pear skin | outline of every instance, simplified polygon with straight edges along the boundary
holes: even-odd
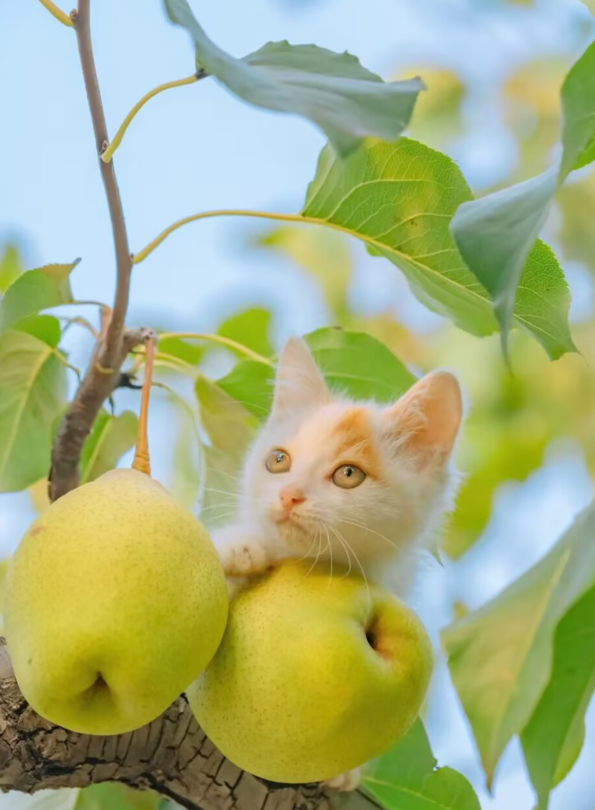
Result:
[[[193,712],[207,735],[234,764],[262,778],[276,782],[299,783],[329,779],[357,767],[387,750],[406,732],[419,713],[432,672],[432,647],[421,622],[407,606],[378,587],[368,586],[359,576],[331,573],[326,565],[311,566],[311,561],[285,563],[241,590],[232,601],[225,636],[211,664],[187,692]]]
[[[224,575],[214,548],[204,528],[191,513],[175,502],[158,482],[135,470],[117,469],[65,495],[49,507],[25,534],[10,565],[5,594],[5,628],[7,644],[19,687],[29,703],[43,717],[70,730],[91,734],[118,734],[136,729],[158,717],[210,662],[222,638],[227,618],[228,598]]]

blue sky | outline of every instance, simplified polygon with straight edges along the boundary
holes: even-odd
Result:
[[[193,2],[193,8],[212,39],[238,57],[271,40],[309,42],[357,54],[364,65],[389,79],[400,68],[427,66],[456,68],[471,84],[465,113],[471,130],[450,150],[477,190],[499,179],[517,155],[502,121],[495,93],[503,76],[530,58],[559,55],[569,62],[579,54],[590,32],[588,13],[579,0],[538,0],[530,7],[489,0],[271,0]],[[93,148],[93,139],[74,37],[34,0],[0,0],[0,242],[11,237],[21,241],[29,267],[83,257],[72,279],[77,298],[110,301],[115,280],[109,221]],[[133,123],[115,159],[132,249],[137,251],[173,220],[203,210],[226,207],[295,212],[299,209],[325,139],[312,125],[294,117],[269,114],[236,101],[212,80],[163,94],[146,107]],[[252,222],[205,221],[179,231],[134,272],[130,323],[158,323],[181,329],[205,331],[224,315],[252,302],[273,308],[277,338],[325,324],[325,308],[309,280],[297,272],[279,272],[279,258],[245,250],[246,241],[259,227]],[[459,568],[428,569],[416,593],[416,604],[435,633],[448,619],[449,606],[462,581],[475,581],[474,599],[479,604],[537,560],[592,495],[592,488],[576,447],[554,447],[550,461],[523,486],[504,492],[485,538]],[[158,0],[96,0],[93,4],[93,34],[97,65],[109,129],[113,133],[132,105],[152,86],[193,73],[192,49],[184,32],[167,25]],[[532,810],[531,792],[514,745],[506,755],[492,799],[484,790],[469,732],[444,673],[438,675],[429,731],[441,762],[463,769],[480,792],[484,810]],[[404,301],[413,325],[423,328],[429,316],[412,300],[393,269],[381,267],[354,247],[358,262],[370,272],[358,280],[364,305],[373,312],[389,294]],[[552,810],[593,810],[586,797],[595,793],[594,776],[587,763],[594,746],[592,722],[582,764],[553,799]],[[24,495],[0,499],[0,546],[6,553],[16,542],[31,516]],[[523,556],[510,540],[521,531],[525,539]],[[549,505],[537,520],[535,506],[538,501]]]

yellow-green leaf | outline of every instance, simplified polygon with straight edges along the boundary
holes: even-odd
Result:
[[[416,378],[397,357],[381,342],[364,333],[348,331],[336,328],[323,328],[304,336],[314,357],[332,390],[343,392],[356,399],[393,402],[412,385]],[[243,360],[236,364],[230,373],[218,381],[218,387],[260,419],[267,418],[272,404],[274,371],[272,367],[250,360]]]
[[[471,193],[460,170],[450,158],[415,141],[402,138],[396,143],[366,143],[344,161],[337,160],[328,146],[321,153],[316,176],[310,185],[302,215],[306,221],[329,225],[362,240],[372,254],[387,258],[403,272],[417,298],[428,307],[453,321],[457,326],[477,336],[484,336],[496,331],[497,325],[487,291],[466,266],[450,232],[450,221],[461,204],[471,199]],[[570,295],[563,274],[552,253],[545,245],[538,245],[525,268],[515,309],[515,322],[528,330],[542,343],[551,356],[558,356],[573,347],[566,321]]]
[[[447,629],[443,634],[443,642],[448,655],[451,675],[475,736],[486,773],[491,783],[497,762],[512,736],[520,734],[527,725],[544,693],[551,676],[555,644],[554,637],[559,622],[585,593],[595,586],[595,503],[579,516],[573,525],[544,559],[496,598]]]
[[[28,271],[18,276],[7,289],[4,297],[0,305],[0,330],[5,330],[22,320],[36,314],[45,309],[56,306],[72,303],[73,299],[69,278],[72,271],[81,260],[76,260],[69,264],[55,264]]]
[[[539,810],[547,810],[550,792],[569,772],[579,755],[583,745],[585,734],[585,714],[595,689],[595,588],[591,588],[562,619],[556,631],[553,669],[548,685],[529,723],[524,729],[521,739],[528,770],[539,799]]]
[[[10,243],[5,245],[0,259],[0,293],[4,293],[9,286],[20,276],[24,269],[21,260],[18,248],[13,244]]]
[[[47,474],[49,468],[53,421],[64,407],[66,390],[66,376],[64,364],[54,347],[26,332],[8,330],[0,335],[0,492],[23,490]]]
[[[364,771],[363,786],[387,810],[480,810],[479,801],[471,785],[463,775],[448,767],[438,767],[422,723],[419,719],[404,737],[386,754],[366,767]]]
[[[119,458],[135,444],[138,427],[138,419],[132,411],[125,411],[116,417],[103,410],[96,419],[91,432],[85,441],[81,455],[81,484],[86,483],[95,479],[116,466]]]
[[[259,307],[253,307],[228,318],[221,323],[217,331],[219,335],[226,337],[266,357],[270,357],[273,353],[269,338],[269,334],[271,322],[271,313],[266,309]]]

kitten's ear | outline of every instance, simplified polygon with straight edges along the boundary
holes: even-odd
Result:
[[[298,338],[292,338],[287,341],[280,354],[275,383],[274,398],[272,411],[274,416],[280,416],[327,403],[330,399],[330,394],[323,377],[317,366],[311,353],[304,341]]]
[[[417,382],[386,414],[391,427],[391,434],[398,443],[399,449],[409,454],[420,467],[439,467],[444,465],[448,459],[452,450],[460,428],[463,412],[462,396],[458,381],[454,375],[445,371],[437,371],[427,375]]]

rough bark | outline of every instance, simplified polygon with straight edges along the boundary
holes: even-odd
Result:
[[[30,793],[43,789],[86,787],[99,782],[116,781],[141,790],[151,789],[191,810],[330,810],[340,804],[342,810],[375,810],[374,802],[358,792],[351,794],[326,794],[319,785],[285,786],[266,783],[239,769],[225,758],[208,739],[196,722],[184,697],[180,697],[165,713],[150,724],[130,734],[106,737],[84,735],[68,731],[43,719],[29,707],[17,686],[4,642],[0,640],[0,788]]]

